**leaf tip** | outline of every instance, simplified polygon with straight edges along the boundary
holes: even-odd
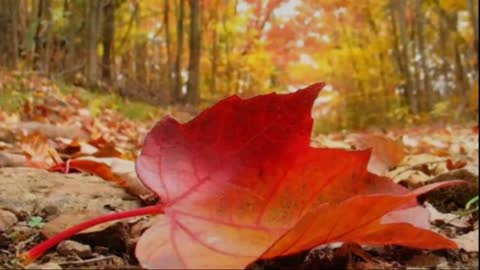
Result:
[[[325,87],[326,83],[322,82],[316,82],[318,83],[314,83],[304,88],[297,90],[300,91],[305,91],[310,93],[315,96],[317,96],[321,90]]]

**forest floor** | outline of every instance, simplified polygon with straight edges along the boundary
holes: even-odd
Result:
[[[155,196],[141,184],[134,171],[134,161],[140,150],[144,136],[161,114],[171,114],[182,121],[190,119],[192,114],[174,110],[157,113],[142,113],[142,120],[131,120],[114,108],[102,106],[96,101],[82,99],[79,88],[65,94],[53,81],[36,77],[25,79],[12,76],[0,76],[0,92],[15,88],[24,88],[30,90],[28,98],[20,91],[18,95],[19,105],[15,110],[0,110],[0,268],[13,269],[21,267],[18,256],[43,240],[79,222],[110,212],[132,209],[157,202]],[[434,125],[403,129],[391,129],[384,133],[371,132],[367,133],[318,135],[312,138],[312,146],[352,149],[373,148],[369,170],[390,177],[393,181],[412,189],[428,183],[457,179],[469,181],[471,185],[435,191],[419,199],[429,212],[431,229],[455,241],[460,249],[431,251],[392,246],[375,247],[333,244],[319,247],[301,254],[273,260],[254,262],[249,269],[336,269],[341,268],[364,269],[401,269],[410,268],[447,269],[478,269],[478,201],[466,209],[466,205],[478,195],[478,125]],[[151,224],[149,216],[97,225],[60,244],[28,267],[34,269],[76,269],[80,268],[113,269],[140,268],[134,254],[135,242]],[[106,165],[107,172],[72,164],[76,170],[64,171],[57,163],[66,160],[87,160]]]

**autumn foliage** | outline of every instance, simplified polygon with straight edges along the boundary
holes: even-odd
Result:
[[[168,117],[159,122],[146,137],[142,153],[136,164],[137,173],[143,182],[160,197],[161,202],[157,205],[102,217],[76,226],[53,240],[48,240],[28,252],[24,257],[30,261],[60,241],[90,226],[106,221],[138,215],[159,214],[153,224],[141,237],[136,247],[136,256],[144,268],[243,268],[259,258],[265,259],[288,255],[313,248],[320,245],[337,242],[377,245],[393,244],[426,249],[456,248],[453,242],[427,229],[422,221],[427,215],[417,204],[416,197],[433,189],[460,183],[459,181],[441,182],[410,191],[387,179],[367,172],[370,150],[354,151],[310,147],[310,136],[312,128],[311,108],[323,84],[314,84],[291,94],[271,94],[245,99],[234,96],[224,99],[189,122],[182,124]],[[414,210],[418,215],[413,219],[409,212]]]

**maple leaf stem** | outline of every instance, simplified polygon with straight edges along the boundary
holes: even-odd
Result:
[[[56,245],[60,242],[76,234],[77,233],[96,225],[115,220],[127,218],[152,214],[163,214],[164,210],[163,205],[157,204],[158,205],[149,206],[141,208],[120,212],[112,213],[97,217],[76,225],[65,230],[44,241],[20,256],[21,259],[24,264],[28,264],[32,262],[44,254],[48,250]]]

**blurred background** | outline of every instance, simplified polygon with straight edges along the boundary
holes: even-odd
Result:
[[[0,109],[9,112],[22,110],[32,114],[30,104],[39,96],[45,96],[45,85],[64,95],[73,95],[87,104],[93,115],[106,107],[119,111],[134,119],[141,120],[158,114],[184,111],[192,115],[226,96],[234,94],[246,97],[274,91],[289,92],[321,80],[328,83],[317,100],[314,112],[317,132],[326,132],[414,126],[478,121],[478,0],[197,0],[0,0]]]

